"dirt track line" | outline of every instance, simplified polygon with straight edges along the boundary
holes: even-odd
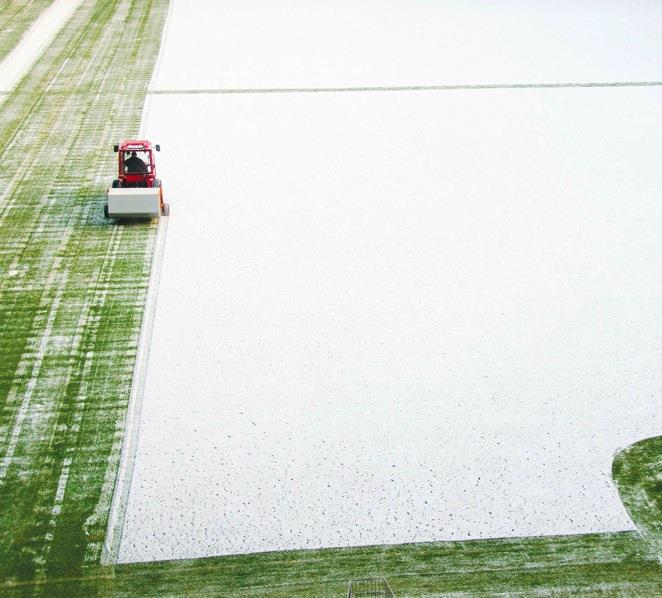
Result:
[[[442,91],[475,90],[524,89],[553,89],[576,88],[609,88],[632,87],[655,87],[662,86],[662,81],[632,81],[630,82],[604,82],[528,83],[480,84],[438,85],[378,86],[334,87],[302,88],[228,88],[206,89],[175,89],[149,90],[147,94],[156,95],[191,95],[214,94],[258,94],[281,93],[323,93],[356,92],[414,91]]]

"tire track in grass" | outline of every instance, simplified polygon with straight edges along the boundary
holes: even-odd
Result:
[[[9,466],[12,462],[18,441],[20,437],[34,391],[38,381],[41,368],[47,351],[47,347],[50,340],[56,314],[59,310],[63,292],[63,285],[67,283],[65,276],[52,299],[48,298],[48,314],[44,331],[37,348],[33,354],[35,357],[25,389],[21,394],[10,398],[10,402],[21,403],[13,426],[6,427],[11,430],[11,435],[8,440],[0,466],[0,484],[4,481]],[[48,277],[45,295],[48,296],[54,277],[54,272]]]
[[[111,225],[101,216],[106,183],[112,176],[114,156],[110,149],[114,140],[137,132],[146,90],[156,56],[167,2],[163,0],[87,0],[60,33],[49,50],[5,102],[9,117],[0,128],[0,142],[6,177],[11,184],[0,206],[0,269],[13,274],[0,282],[0,341],[4,357],[0,372],[1,412],[0,458],[4,457],[3,479],[0,483],[0,571],[6,588],[23,581],[42,583],[51,575],[74,575],[87,562],[96,562],[100,553],[110,500],[106,487],[115,476],[125,412],[149,272],[155,224]],[[136,58],[127,63],[126,49]]]

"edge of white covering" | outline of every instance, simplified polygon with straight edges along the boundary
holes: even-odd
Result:
[[[125,430],[121,452],[120,461],[108,521],[107,530],[102,549],[101,564],[110,565],[117,563],[121,544],[125,513],[130,490],[138,443],[142,403],[158,296],[168,222],[169,218],[162,216],[159,220],[154,249],[154,253],[149,280],[147,298],[141,327],[129,401],[125,418]],[[149,88],[158,75],[163,59],[163,55],[171,20],[173,0],[170,0],[161,40],[161,44]],[[151,105],[151,96],[146,94],[138,137],[143,138],[146,133],[145,129]]]

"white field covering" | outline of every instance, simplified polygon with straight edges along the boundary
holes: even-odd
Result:
[[[145,388],[138,449],[120,553],[122,562],[313,547],[612,531],[633,528],[609,476],[615,450],[662,430],[659,412],[662,371],[662,88],[652,88],[200,95],[153,96],[146,134],[164,146],[159,165],[171,211]],[[176,0],[157,88],[225,88],[661,79],[662,6],[654,2],[515,2],[481,3],[439,2],[267,3]]]

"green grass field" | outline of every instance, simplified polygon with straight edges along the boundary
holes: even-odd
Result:
[[[156,61],[168,0],[87,0],[22,82],[3,102],[0,133],[0,327],[0,592],[29,596],[157,596],[170,595],[277,596],[342,596],[349,578],[385,575],[398,596],[510,594],[662,595],[662,437],[642,441],[617,455],[613,475],[626,506],[641,532],[317,550],[116,566],[100,565],[124,432],[125,420],[156,235],[155,224],[116,225],[103,220],[104,191],[115,170],[112,143],[137,134],[147,87]],[[0,2],[0,23],[17,22],[25,29],[41,4],[21,2]],[[3,37],[1,52],[8,52],[12,43]]]
[[[0,137],[2,157],[0,220],[0,319],[0,404],[2,408],[0,437],[0,573],[5,583],[43,580],[55,575],[79,575],[85,564],[99,561],[117,467],[137,342],[148,281],[156,225],[109,226],[103,217],[104,190],[113,167],[112,143],[120,137],[137,134],[146,89],[157,54],[167,1],[86,1],[56,39],[49,50],[4,103]]]

